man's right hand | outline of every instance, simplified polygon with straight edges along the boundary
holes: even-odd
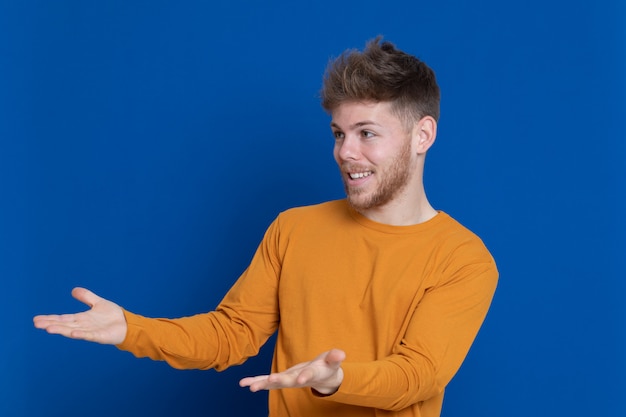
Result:
[[[124,341],[127,331],[127,324],[121,307],[114,303],[98,296],[89,290],[82,288],[74,288],[71,295],[78,300],[88,305],[90,309],[84,312],[74,314],[52,315],[40,315],[33,318],[35,327],[46,330],[49,334],[59,334],[69,338],[85,340],[105,344],[117,345]]]

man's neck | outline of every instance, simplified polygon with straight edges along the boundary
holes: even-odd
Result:
[[[429,203],[424,194],[422,197],[410,203],[405,201],[392,201],[383,206],[364,210],[359,210],[359,213],[373,221],[379,223],[397,226],[405,226],[419,224],[427,221],[433,218],[438,213]]]

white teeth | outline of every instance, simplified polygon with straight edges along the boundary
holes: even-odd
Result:
[[[352,173],[349,173],[350,178],[353,179],[358,179],[366,177],[371,175],[373,173],[370,171],[366,172]]]

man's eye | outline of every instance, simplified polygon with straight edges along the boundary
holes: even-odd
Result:
[[[365,130],[364,129],[361,133],[361,135],[365,138],[370,138],[375,136],[375,134],[373,132]]]

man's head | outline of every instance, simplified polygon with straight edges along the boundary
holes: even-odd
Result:
[[[321,92],[322,107],[331,114],[340,104],[348,102],[390,102],[394,113],[410,128],[424,116],[432,116],[436,122],[439,118],[440,91],[433,71],[424,63],[415,57],[399,50],[391,43],[382,41],[380,37],[368,42],[364,51],[348,50],[330,63],[327,67]]]
[[[349,203],[358,211],[371,219],[390,224],[402,224],[406,221],[419,221],[433,213],[424,193],[422,178],[425,155],[435,140],[439,113],[439,91],[433,71],[420,60],[397,49],[391,44],[377,39],[369,42],[363,52],[349,50],[328,65],[321,94],[323,107],[332,115],[331,126],[335,140],[333,153],[341,173]]]

